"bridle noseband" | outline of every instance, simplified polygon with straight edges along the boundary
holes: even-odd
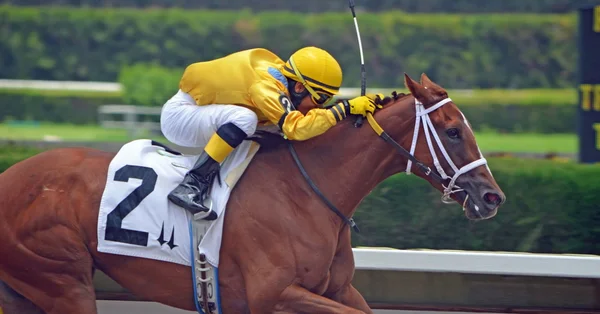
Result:
[[[443,99],[434,105],[426,109],[423,104],[415,98],[416,116],[412,144],[409,152],[386,133],[376,121],[371,113],[367,113],[367,120],[372,128],[382,139],[390,144],[400,153],[408,159],[406,173],[410,175],[413,162],[425,175],[430,177],[445,189],[441,200],[445,203],[452,203],[450,195],[463,190],[460,186],[456,185],[456,181],[460,175],[464,174],[482,165],[487,164],[487,160],[482,157],[464,166],[459,169],[453,162],[444,147],[437,133],[429,116],[430,113],[452,101],[450,98]],[[290,151],[296,163],[305,179],[316,193],[332,211],[338,215],[344,222],[350,226],[357,232],[359,232],[358,227],[352,218],[348,218],[337,209],[322,193],[310,178],[308,174],[302,165],[291,141],[287,140]],[[424,132],[431,155],[433,158],[437,173],[414,157],[421,121],[423,126]],[[430,132],[432,134],[442,154],[455,173],[452,177],[448,176],[442,167],[440,163],[431,140]],[[463,209],[468,199],[468,193],[463,203]],[[445,184],[448,179],[451,179],[447,186]]]
[[[444,193],[442,197],[442,201],[447,204],[453,202],[449,195],[464,190],[455,184],[459,176],[479,166],[487,164],[487,160],[483,157],[468,164],[458,169],[448,154],[441,141],[437,133],[429,116],[429,113],[452,101],[450,98],[445,98],[429,108],[425,109],[424,105],[415,98],[416,116],[415,125],[411,147],[409,155],[413,157],[418,138],[420,122],[422,123],[427,143],[437,171],[440,175],[436,179],[444,188]],[[451,167],[454,172],[454,176],[450,177],[445,172],[439,161],[431,140],[430,133],[433,135],[439,148],[447,162]],[[411,175],[412,158],[407,163],[406,173]],[[451,179],[447,187],[444,184],[444,180]],[[432,173],[430,169],[427,173]]]

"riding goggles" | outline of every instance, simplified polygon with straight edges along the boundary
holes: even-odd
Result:
[[[291,56],[289,60],[291,65],[294,72],[300,81],[300,82],[311,95],[311,99],[313,102],[321,107],[324,107],[330,103],[333,99],[333,95],[327,93],[321,92],[316,92],[306,81],[300,72],[297,68]]]

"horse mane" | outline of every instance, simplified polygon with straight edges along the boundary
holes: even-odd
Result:
[[[284,146],[287,141],[279,134],[274,133],[262,130],[257,130],[253,135],[247,138],[247,139],[258,143],[261,148],[259,152],[263,152],[275,150],[280,148]],[[392,91],[391,96],[387,96],[382,99],[378,99],[377,104],[384,106],[389,105],[394,102],[411,94],[399,93]]]
[[[399,93],[399,94],[395,91],[394,91],[390,94],[392,95],[391,99],[390,97],[385,97],[381,104],[384,105],[389,104],[389,103],[391,100],[396,101],[399,99],[403,98],[410,95],[410,93]]]

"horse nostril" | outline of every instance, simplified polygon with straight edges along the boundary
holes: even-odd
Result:
[[[500,195],[499,195],[495,193],[485,193],[484,197],[484,201],[488,204],[497,206],[500,205],[501,201],[502,201]]]

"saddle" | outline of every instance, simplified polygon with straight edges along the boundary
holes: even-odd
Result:
[[[221,313],[220,307],[218,281],[218,269],[222,235],[226,207],[230,194],[260,147],[259,143],[252,141],[245,141],[236,148],[221,165],[221,184],[213,184],[208,205],[217,215],[216,219],[208,220],[205,213],[192,214],[186,210],[168,201],[167,196],[181,181],[197,159],[198,155],[184,155],[160,143],[146,139],[138,139],[125,144],[113,158],[108,168],[106,182],[98,213],[98,252],[144,258],[191,266],[196,308],[200,314],[216,314]]]

